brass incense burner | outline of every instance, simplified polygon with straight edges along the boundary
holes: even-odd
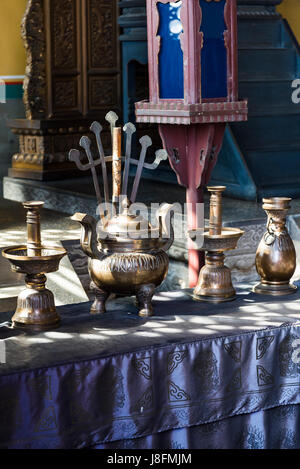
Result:
[[[155,162],[151,164],[145,163],[147,149],[152,143],[150,138],[145,136],[140,139],[142,149],[139,160],[131,159],[131,148],[132,136],[135,131],[134,125],[130,123],[125,125],[123,130],[126,134],[126,154],[122,157],[121,150],[122,129],[115,125],[118,118],[115,113],[109,112],[106,117],[111,126],[113,155],[105,157],[100,136],[102,129],[101,125],[95,121],[90,128],[95,135],[99,153],[99,160],[94,160],[91,151],[91,142],[88,137],[81,137],[80,146],[85,149],[89,163],[84,166],[81,162],[79,150],[70,150],[69,158],[82,170],[91,169],[98,202],[100,218],[99,222],[89,215],[77,213],[71,218],[82,224],[81,246],[89,258],[89,271],[91,279],[91,287],[95,292],[95,300],[91,308],[91,313],[105,313],[105,303],[111,293],[127,296],[136,295],[139,311],[139,315],[144,317],[153,315],[152,299],[156,287],[162,283],[168,272],[169,260],[166,252],[173,243],[174,235],[170,219],[173,215],[173,205],[164,204],[157,213],[158,227],[152,227],[149,222],[140,215],[136,215],[133,210],[143,168],[154,169],[158,166],[161,160],[168,158],[165,150],[159,150],[156,154]],[[138,166],[129,199],[127,195],[130,165]],[[102,201],[96,170],[97,165],[101,166],[102,172],[105,202]],[[112,162],[112,205],[110,199],[107,174],[107,162]],[[122,179],[122,161],[124,166]]]
[[[27,212],[27,244],[23,245],[8,247],[2,251],[2,255],[10,261],[11,265],[12,271],[19,273],[25,274],[26,289],[19,294],[17,302],[17,308],[12,320],[14,327],[19,327],[30,330],[46,330],[54,328],[59,325],[60,319],[55,307],[54,297],[51,291],[45,288],[47,279],[45,274],[57,271],[61,260],[66,254],[65,249],[58,247],[47,246],[41,243],[40,222],[40,209],[44,204],[44,202],[34,201],[22,203]]]
[[[220,186],[218,187],[208,187],[208,191],[211,193],[210,206],[210,214],[209,229],[204,231],[204,241],[203,246],[198,247],[205,252],[205,266],[201,269],[198,283],[194,291],[193,297],[197,300],[217,303],[234,300],[236,296],[236,292],[232,285],[230,269],[224,265],[225,258],[224,252],[230,250],[235,249],[240,238],[244,233],[242,230],[234,228],[226,228],[222,227],[222,193],[227,187]],[[189,234],[192,239],[197,238],[197,230],[192,230]]]
[[[296,268],[296,254],[294,245],[286,227],[286,218],[290,205],[291,199],[283,197],[276,197],[274,198],[267,198],[263,199],[263,208],[266,212],[268,216],[267,229],[258,247],[256,258],[256,265],[257,271],[261,278],[261,282],[254,287],[254,292],[264,294],[273,295],[273,296],[290,294],[296,292],[297,287],[289,282],[294,273]]]

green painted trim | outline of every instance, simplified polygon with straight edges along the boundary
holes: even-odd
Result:
[[[0,92],[1,102],[5,102],[6,100],[13,99],[20,99],[20,101],[23,97],[23,84],[21,83],[16,84],[4,83],[5,84],[0,84]]]
[[[6,95],[6,99],[22,99],[23,97],[23,84],[6,84],[5,87]]]

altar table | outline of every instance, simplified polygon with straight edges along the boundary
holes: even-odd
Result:
[[[6,363],[0,363],[0,448],[97,448],[120,449],[128,448],[145,449],[248,448],[300,448],[300,352],[300,293],[276,299],[239,290],[238,300],[217,305],[194,302],[187,291],[159,293],[154,299],[156,316],[149,318],[139,318],[133,298],[119,298],[108,303],[106,315],[93,316],[89,314],[90,303],[58,307],[62,320],[60,328],[49,332],[28,333],[10,328],[11,313],[0,313],[0,345],[6,349]]]

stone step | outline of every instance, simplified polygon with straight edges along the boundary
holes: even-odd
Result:
[[[239,48],[247,46],[248,44],[252,47],[258,46],[262,44],[275,47],[280,46],[282,38],[282,28],[280,19],[276,18],[273,20],[264,19],[266,20],[255,20],[250,18],[248,19],[238,19],[238,44]]]
[[[292,180],[291,183],[281,184],[277,182],[272,184],[272,180],[268,186],[263,184],[257,187],[257,196],[260,201],[264,197],[276,197],[281,196],[290,197],[295,200],[299,195],[299,179],[295,181]]]
[[[291,80],[296,78],[296,55],[294,50],[289,48],[268,49],[247,49],[239,50],[238,56],[239,72],[239,80],[244,81],[264,81],[269,79],[273,80]]]
[[[272,149],[277,149],[284,150],[285,153],[291,149],[298,150],[300,143],[299,129],[300,127],[300,113],[295,115],[288,115],[256,116],[252,117],[245,123],[237,123],[232,125],[233,132],[242,150],[246,153],[250,151],[258,151]]]
[[[255,175],[255,181],[258,186],[268,189],[268,185],[274,185],[278,186],[278,191],[287,196],[291,196],[298,187],[299,191],[300,177],[299,171],[300,155],[300,148],[296,151],[287,150],[283,152],[278,150],[266,151],[265,152],[257,150],[249,152],[245,156],[250,172]],[[287,166],[287,160],[288,162],[288,169]]]
[[[286,80],[282,81],[271,81],[265,82],[261,81],[249,82],[239,82],[239,95],[242,97],[246,96],[248,99],[249,115],[257,115],[274,113],[278,115],[283,114],[300,114],[300,106],[298,106],[292,102],[292,94],[294,90],[291,80]]]

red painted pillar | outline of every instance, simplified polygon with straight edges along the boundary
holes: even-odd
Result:
[[[204,202],[203,197],[203,191],[210,178],[211,173],[217,159],[222,143],[225,130],[225,123],[218,124],[201,124],[181,125],[159,124],[159,131],[164,147],[168,153],[170,164],[177,175],[178,183],[186,188],[186,202],[189,203],[187,212],[188,218],[188,230],[200,228],[204,225],[204,220],[197,220],[197,204]],[[189,283],[190,287],[194,287],[197,283],[200,270],[204,264],[204,256],[202,252],[197,252],[192,241],[188,240],[189,256]]]
[[[188,209],[187,214],[187,218],[188,230],[192,230],[199,227],[197,221],[197,204],[204,202],[203,197],[203,188],[190,187],[186,189],[186,200]],[[195,248],[192,240],[188,236],[188,248],[189,270],[189,285],[191,288],[195,287],[198,281],[199,273],[204,264],[204,253],[196,249]],[[204,219],[203,222],[204,225]]]

